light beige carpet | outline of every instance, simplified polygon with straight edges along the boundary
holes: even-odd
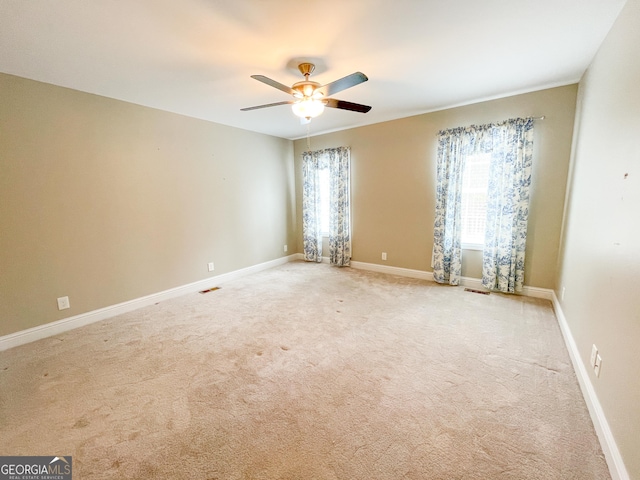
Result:
[[[222,289],[206,294],[192,294],[0,353],[0,455],[73,455],[74,479],[573,479],[609,479],[609,474],[549,301],[493,294],[485,296],[427,282],[328,266],[296,262],[221,285]]]

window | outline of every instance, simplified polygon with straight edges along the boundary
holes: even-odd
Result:
[[[437,180],[434,227],[433,274],[435,282],[459,285],[462,277],[462,249],[469,249],[472,241],[482,252],[482,285],[489,289],[512,293],[522,291],[524,280],[524,270],[533,150],[533,117],[509,119],[499,123],[454,128],[438,131]]]
[[[320,213],[320,231],[322,236],[329,236],[330,220],[330,184],[329,179],[330,177],[328,168],[323,168],[319,170],[319,185],[320,207],[319,206]]]
[[[322,252],[323,236],[329,236],[329,263],[338,266],[349,266],[351,257],[350,222],[350,147],[339,147],[310,152],[303,152],[302,157],[302,215],[303,257],[305,261],[321,262],[323,258]]]
[[[487,198],[491,153],[469,155],[466,160],[462,178],[461,224],[461,240],[463,248],[482,250],[484,243],[486,219]]]

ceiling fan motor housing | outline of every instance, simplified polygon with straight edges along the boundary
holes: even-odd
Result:
[[[305,98],[314,96],[315,90],[321,86],[319,83],[307,80],[295,83],[292,87],[292,89],[296,98]]]
[[[315,69],[315,65],[311,63],[301,63],[298,67],[301,73],[305,76],[305,80],[295,83],[292,87],[292,89],[296,98],[308,98],[313,96],[316,89],[321,86],[319,83],[308,80],[310,75]],[[318,97],[322,95],[315,95]]]

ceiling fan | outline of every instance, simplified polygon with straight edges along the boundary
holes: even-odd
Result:
[[[309,80],[309,77],[316,67],[313,63],[299,63],[298,68],[306,80],[295,83],[290,87],[262,75],[251,75],[252,78],[278,89],[293,96],[291,100],[244,108],[240,110],[247,111],[288,104],[292,105],[294,114],[308,121],[324,112],[324,106],[363,113],[370,111],[372,107],[365,105],[329,98],[333,94],[367,81],[368,77],[359,71],[325,85]]]

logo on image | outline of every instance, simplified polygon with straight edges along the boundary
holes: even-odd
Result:
[[[0,456],[0,480],[72,480],[72,456]]]

